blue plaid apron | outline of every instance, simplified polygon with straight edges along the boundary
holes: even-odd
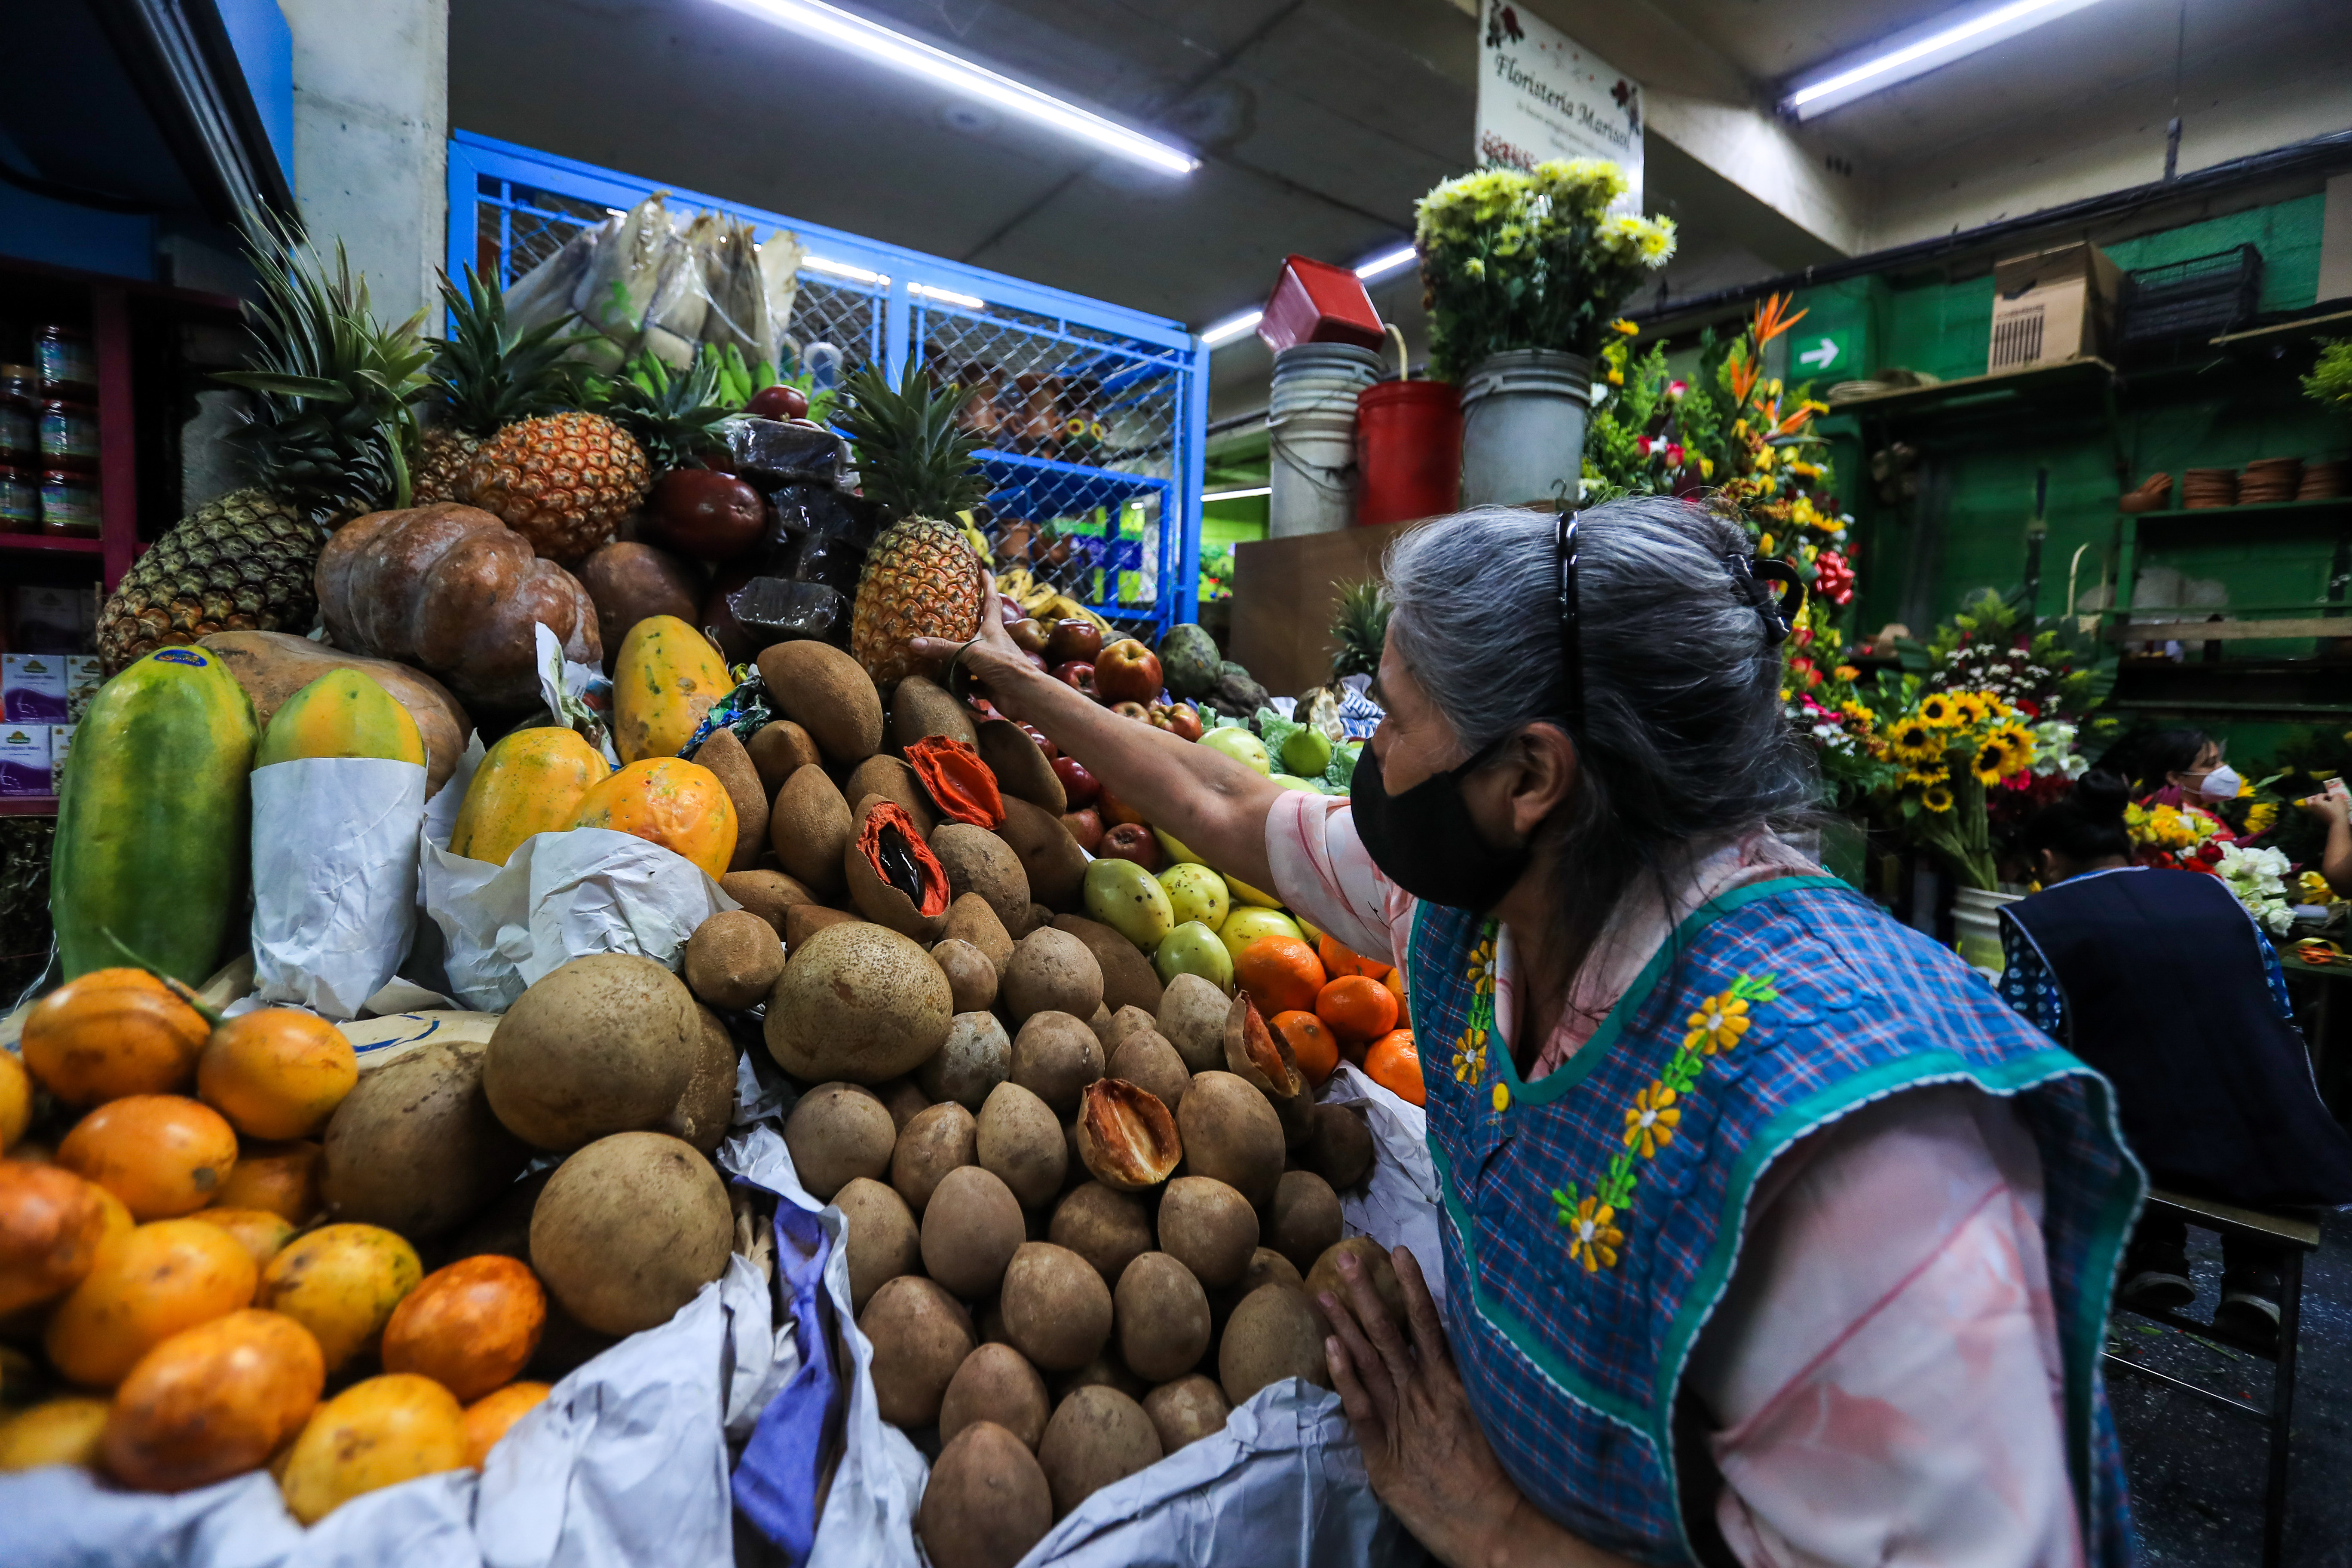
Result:
[[[1686,919],[1582,1050],[1540,1082],[1524,1084],[1493,1025],[1494,928],[1475,914],[1422,904],[1407,942],[1412,1009],[1427,1088],[1428,1136],[1443,1193],[1448,1334],[1484,1430],[1517,1485],[1550,1517],[1596,1545],[1651,1564],[1692,1563],[1670,1423],[1695,1339],[1727,1288],[1755,1184],[1774,1159],[1810,1131],[1874,1099],[1929,1085],[1964,1082],[2013,1100],[2040,1149],[2046,1187],[2044,1230],[2066,1382],[2067,1447],[2088,1562],[2105,1568],[2133,1558],[2124,1472],[2098,1372],[2109,1290],[2143,1180],[2119,1140],[2106,1082],[2014,1015],[1948,952],[1887,919],[1835,879],[1806,876],[1756,884],[1709,901]]]

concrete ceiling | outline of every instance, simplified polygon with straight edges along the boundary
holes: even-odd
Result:
[[[1407,239],[1416,196],[1469,164],[1477,52],[1469,0],[853,0],[865,13],[1194,148],[1204,166],[1183,179],[1130,168],[977,104],[705,0],[451,0],[449,103],[454,125],[1203,325],[1260,300],[1289,251],[1349,262]],[[1950,8],[1940,0],[1519,0],[1651,89],[1646,201],[1681,224],[1684,248],[1664,279],[1667,296],[1700,293],[1873,247],[1895,229],[1941,233],[1948,209],[1979,209],[2031,184],[2034,206],[2154,176],[2161,163],[2182,0],[2105,0],[2011,42],[1793,130],[1769,117],[1775,90],[1792,75]],[[2271,144],[2352,121],[2352,30],[2345,0],[2189,0],[2183,113],[2197,126],[2266,89],[2293,105],[2233,135]],[[1250,340],[1215,355],[1212,416],[1261,405],[1267,363]],[[1375,287],[1375,303],[1421,347],[1417,279],[1408,270]]]

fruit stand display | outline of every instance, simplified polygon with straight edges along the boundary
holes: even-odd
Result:
[[[1418,1154],[1419,1071],[1399,975],[1346,951],[1149,824],[1048,742],[937,680],[911,640],[968,637],[995,614],[1040,666],[1130,719],[1227,752],[1296,789],[1343,792],[1355,755],[1332,689],[1285,714],[1192,624],[1143,642],[1064,594],[990,596],[969,509],[996,475],[955,389],[852,365],[820,426],[798,386],[720,345],[583,363],[570,326],[522,323],[492,274],[447,284],[448,339],[374,321],[357,279],[264,246],[251,365],[253,487],[186,520],[127,578],[106,613],[110,673],[79,733],[54,857],[55,985],[9,1020],[21,1051],[0,1053],[0,1350],[2,1504],[130,1538],[184,1516],[108,1511],[269,1486],[302,1527],[480,1469],[485,1510],[534,1467],[578,1463],[605,1387],[710,1303],[797,1323],[797,1355],[849,1385],[847,1437],[823,1378],[719,1403],[714,1354],[696,1429],[751,1491],[796,1496],[802,1530],[876,1497],[873,1415],[927,1482],[878,1511],[874,1560],[1010,1565],[1108,1486],[1200,1458],[1242,1411],[1307,1399],[1336,1424],[1313,1294],[1352,1250],[1395,1292],[1363,1203]],[[530,886],[480,952],[450,867]],[[787,1475],[752,1431],[799,1420],[825,1434]],[[493,1005],[450,1006],[462,960],[504,963]],[[827,1315],[797,1279],[812,1252],[841,1294]],[[354,874],[398,811],[399,867]],[[299,832],[320,834],[305,865],[257,878]],[[308,948],[277,939],[320,921],[356,938]],[[1315,1507],[1380,1519],[1360,1484]],[[59,1492],[55,1466],[80,1467],[101,1489]],[[1245,1436],[1213,1462],[1262,1462]]]

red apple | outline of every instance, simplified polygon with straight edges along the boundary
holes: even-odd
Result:
[[[732,476],[706,468],[681,468],[665,473],[650,491],[640,532],[647,542],[708,561],[723,562],[740,556],[758,542],[765,527],[763,502],[758,491]]]
[[[1060,680],[1091,699],[1097,697],[1095,680],[1095,665],[1087,662],[1077,661],[1055,665],[1048,671],[1054,679]]]
[[[1042,654],[1032,651],[1023,650],[1023,656],[1039,672],[1050,673],[1046,660]]]
[[[1080,661],[1092,662],[1103,647],[1101,631],[1095,624],[1080,617],[1072,616],[1057,622],[1051,632],[1045,652],[1050,662],[1060,664]]]
[[[1101,845],[1105,829],[1098,814],[1091,808],[1066,812],[1061,820],[1079,847],[1090,854],[1096,853]]]
[[[1128,823],[1110,827],[1104,834],[1097,854],[1101,858],[1129,860],[1155,874],[1160,869],[1161,856],[1159,845],[1150,828],[1139,823]]]
[[[1008,624],[1007,630],[1015,645],[1027,654],[1041,655],[1045,652],[1047,642],[1047,635],[1041,624],[1033,618],[1025,617]]]
[[[1150,711],[1142,702],[1130,700],[1124,700],[1109,704],[1112,711],[1121,717],[1138,721],[1149,722]]]
[[[1199,741],[1202,732],[1202,725],[1196,709],[1189,704],[1153,704],[1149,711],[1149,721],[1153,726],[1169,731],[1188,742]]]
[[[1095,805],[1101,792],[1101,786],[1092,773],[1075,758],[1064,755],[1052,758],[1051,765],[1056,776],[1061,780],[1067,801],[1073,810]]]
[[[1143,825],[1147,822],[1143,815],[1123,802],[1107,786],[1099,786],[1096,807],[1106,824],[1116,826],[1131,825]]]
[[[1000,594],[998,597],[1000,618],[1007,626],[1028,616],[1028,612],[1021,606],[1018,601],[1007,595]]]
[[[1160,658],[1139,640],[1125,637],[1104,647],[1095,661],[1097,692],[1104,700],[1149,703],[1160,699],[1162,688],[1162,671]]]
[[[1023,724],[1018,727],[1035,743],[1049,762],[1060,755],[1057,746],[1034,725]]]
[[[755,393],[744,409],[745,414],[757,417],[777,420],[801,419],[807,416],[808,399],[797,387],[776,383]]]

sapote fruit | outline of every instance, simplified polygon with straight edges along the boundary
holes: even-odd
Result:
[[[919,942],[930,943],[943,936],[950,899],[949,879],[906,810],[890,801],[877,799],[867,804],[855,840],[844,855],[844,869],[852,900],[866,917]]]

